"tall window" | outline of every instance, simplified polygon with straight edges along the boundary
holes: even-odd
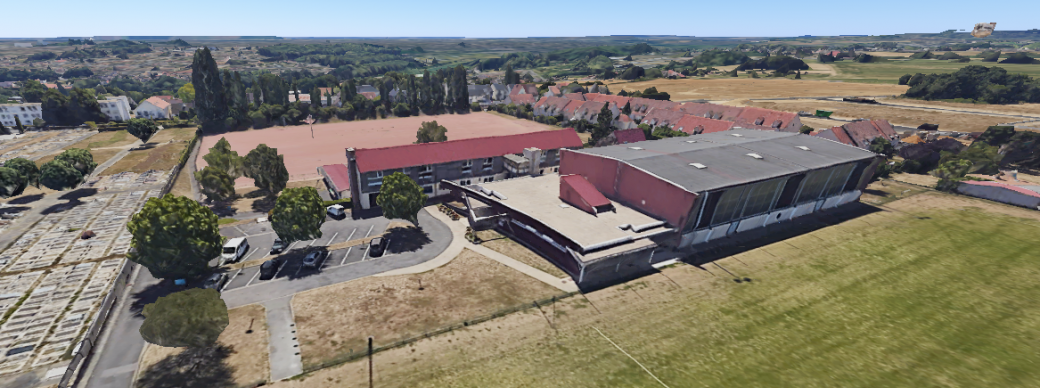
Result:
[[[808,174],[802,185],[801,191],[795,203],[801,203],[818,199],[821,195],[825,185],[827,185],[829,179],[834,169],[834,167],[815,171]]]
[[[734,217],[738,216],[744,201],[744,196],[747,186],[741,186],[729,189],[724,192],[719,200],[714,213],[711,224],[713,225],[725,223],[731,221]]]
[[[834,168],[834,172],[824,190],[823,197],[830,197],[839,194],[842,190],[851,171],[855,168],[855,164],[846,164]]]
[[[748,199],[742,213],[742,217],[749,217],[758,214],[764,213],[769,211],[773,202],[776,197],[776,193],[784,179],[774,179],[769,181],[761,182],[755,184],[748,189],[749,193],[747,197]]]

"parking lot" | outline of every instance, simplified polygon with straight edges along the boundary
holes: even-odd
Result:
[[[340,220],[329,218],[322,226],[322,237],[318,239],[294,242],[280,254],[270,255],[270,250],[277,236],[271,228],[269,223],[257,223],[223,228],[221,233],[228,238],[247,237],[250,248],[240,261],[261,259],[266,257],[268,261],[277,258],[280,263],[273,279],[260,280],[260,266],[256,266],[228,271],[229,279],[221,291],[255,286],[273,281],[290,280],[314,275],[328,269],[368,260],[392,257],[397,250],[388,249],[380,258],[369,258],[367,244],[363,244],[327,252],[327,247],[334,244],[380,235],[386,230],[390,220],[380,217],[363,220],[353,220],[349,218]],[[309,250],[320,250],[326,253],[315,268],[305,268],[302,263],[304,257]],[[390,247],[400,246],[390,239]]]

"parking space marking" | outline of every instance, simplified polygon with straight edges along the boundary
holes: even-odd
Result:
[[[317,266],[318,269],[323,268],[324,265],[328,260],[331,255],[327,253],[326,253],[320,265]]]
[[[260,272],[259,269],[256,272],[253,277],[250,281],[246,283],[246,285],[242,287],[246,287],[248,286],[258,277]]]
[[[223,286],[220,291],[223,292],[239,274],[240,273],[241,273],[243,269],[239,269],[235,274],[228,278],[227,282]]]
[[[374,227],[374,225],[372,225],[366,234],[365,237],[366,239],[369,236]]]
[[[350,241],[350,240],[354,234],[357,230],[357,228],[354,228],[351,232],[351,233],[347,238],[345,241]]]
[[[288,266],[288,260],[284,260],[286,261],[283,261],[281,266],[278,270],[273,278],[274,279],[276,279],[283,269],[287,266]]]
[[[252,254],[256,253],[259,249],[260,248],[255,248],[254,250],[240,260],[239,261],[239,262],[244,261],[246,261]]]
[[[348,247],[345,254],[344,255],[340,265],[344,265],[347,258],[352,248],[353,247]]]
[[[326,244],[326,247],[330,245],[331,245],[334,240],[338,235],[339,232],[336,232],[332,237]]]
[[[316,239],[312,240],[311,241],[311,242],[306,245],[308,246],[312,246],[314,243],[315,242],[318,240]]]
[[[296,241],[291,244],[285,249],[286,251],[291,250],[293,246],[294,246],[299,242],[297,241]]]
[[[234,229],[235,229],[246,237],[250,236],[245,232],[236,225],[235,224]]]

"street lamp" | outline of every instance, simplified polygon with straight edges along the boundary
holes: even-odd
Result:
[[[312,115],[308,115],[308,117],[302,121],[309,124],[312,136],[312,140],[314,138],[313,127],[313,125],[312,125],[315,120],[313,119]]]

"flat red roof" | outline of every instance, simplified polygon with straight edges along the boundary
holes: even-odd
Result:
[[[321,167],[338,191],[344,191],[350,188],[349,182],[350,183],[348,171],[348,167],[344,164],[331,164],[329,165],[324,165]]]
[[[511,135],[465,139],[440,142],[367,149],[357,149],[355,153],[357,166],[361,173],[451,162],[500,156],[521,153],[526,148],[534,147],[544,150],[567,148],[580,148],[584,145],[573,128]]]
[[[570,175],[561,176],[561,181],[572,188],[581,198],[586,203],[593,207],[605,206],[612,203],[596,189],[594,185],[593,185],[581,175],[574,174]]]

